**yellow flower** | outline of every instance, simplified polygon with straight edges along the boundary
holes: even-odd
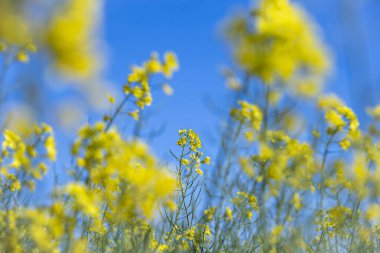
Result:
[[[77,208],[84,213],[95,218],[99,213],[99,209],[97,205],[96,200],[94,193],[89,189],[87,189],[84,185],[77,183],[71,183],[65,186],[65,192],[74,199],[74,207]]]
[[[129,112],[128,115],[131,116],[134,120],[138,121],[139,120],[139,116],[140,112],[139,110],[136,110]]]
[[[186,129],[182,129],[178,131],[179,135],[182,135],[186,133],[188,131]]]
[[[251,211],[247,211],[246,214],[248,220],[251,220],[253,216],[253,213]]]
[[[116,103],[115,102],[115,98],[111,95],[107,95],[107,100],[112,104]]]
[[[296,210],[300,210],[302,206],[302,201],[300,196],[299,193],[295,193],[293,196],[293,204]]]
[[[184,159],[184,157],[181,161],[181,163],[185,165],[185,166],[189,165],[189,160],[188,159]]]
[[[197,168],[196,167],[195,172],[201,176],[203,175],[203,171],[201,169]]]
[[[70,0],[64,2],[50,22],[46,34],[46,44],[50,51],[54,65],[57,69],[67,76],[81,79],[91,77],[99,69],[101,62],[101,57],[99,53],[98,42],[98,38],[96,35],[98,22],[100,18],[99,7],[102,1],[96,0]]]
[[[168,249],[168,245],[164,244],[160,244],[157,249],[159,253],[160,252],[165,251]]]
[[[29,58],[28,54],[24,51],[19,51],[16,56],[16,59],[20,62],[25,63],[29,62]]]
[[[158,54],[154,52],[153,52],[150,59],[144,63],[144,66],[147,72],[150,73],[160,73],[162,71],[162,67],[161,63],[158,58]]]
[[[179,68],[178,60],[177,59],[176,55],[172,52],[166,52],[164,56],[164,60],[163,71],[166,77],[170,78],[172,77],[172,73],[178,70]]]
[[[334,110],[328,110],[326,113],[325,117],[326,119],[330,124],[338,129],[340,129],[345,126],[346,126],[346,122],[343,120],[342,115],[337,112]]]
[[[245,101],[241,101],[237,102],[240,104],[241,108],[239,109],[235,108],[231,110],[230,114],[233,118],[233,119],[237,121],[241,121],[243,124],[247,124],[252,128],[257,131],[260,130],[263,118],[263,115],[259,107],[255,105],[253,105]]]
[[[11,192],[18,191],[21,189],[21,185],[19,180],[15,179],[17,180],[13,180],[10,185],[10,188]]]
[[[359,122],[354,112],[349,108],[337,97],[334,95],[330,94],[319,97],[318,107],[325,110],[325,118],[329,126],[327,132],[330,136],[339,133],[344,134],[343,139],[340,140],[339,144],[343,150],[348,150],[350,147],[353,141],[358,140],[360,136]]]
[[[279,238],[283,231],[283,226],[281,225],[277,225],[272,229],[271,234],[272,234],[271,241],[273,243],[277,243],[279,240]]]
[[[340,227],[345,225],[347,221],[348,220],[352,218],[352,211],[349,207],[343,206],[336,206],[329,209],[328,212],[329,217],[330,217],[337,227]]]
[[[180,139],[177,141],[177,145],[183,147],[187,145],[188,145],[191,151],[195,152],[202,147],[201,141],[199,137],[192,129],[187,130],[183,129],[185,130],[179,130]]]
[[[50,135],[50,137],[49,135],[45,141],[45,146],[47,153],[48,156],[51,161],[55,161],[56,159],[56,146],[55,142],[54,137]]]
[[[4,132],[4,140],[2,144],[3,149],[9,148],[14,149],[16,148],[21,141],[21,138],[15,133],[7,129]]]
[[[214,216],[216,211],[216,207],[210,207],[210,208],[204,211],[204,215],[206,219],[206,221],[210,221],[214,219]]]
[[[132,72],[128,77],[128,83],[141,82],[142,82],[147,78],[147,74],[144,68],[137,66],[132,66]]]
[[[245,157],[241,157],[240,156],[239,161],[241,168],[244,172],[245,173],[252,179],[255,174],[253,166],[251,165],[249,159]]]
[[[321,42],[317,33],[314,28],[315,26],[300,7],[288,1],[282,1],[264,0],[259,2],[257,9],[254,10],[256,15],[249,16],[249,18],[243,17],[239,17],[232,21],[228,30],[229,36],[234,45],[235,50],[234,52],[237,62],[248,72],[257,76],[267,84],[271,85],[277,80],[286,85],[292,90],[296,91],[298,94],[313,95],[318,91],[329,68],[329,62],[328,55]],[[255,20],[250,20],[251,16]]]
[[[227,206],[225,212],[224,216],[226,220],[231,221],[234,219],[233,214],[233,213],[230,207]]]
[[[178,68],[178,63],[176,63],[176,59],[174,54],[165,55],[165,62],[163,63],[161,62],[157,53],[152,53],[150,59],[146,61],[140,66],[132,66],[132,73],[128,77],[128,83],[123,87],[125,94],[132,94],[136,99],[135,104],[142,109],[146,106],[150,106],[152,102],[151,88],[149,82],[152,75],[157,74],[164,74],[166,78],[170,78],[172,76],[172,72]],[[173,95],[173,90],[169,85],[165,83],[162,87],[165,94],[169,95]]]
[[[345,139],[341,141],[340,140],[339,144],[342,149],[346,151],[347,150],[351,147],[351,142],[347,139]]]
[[[207,156],[201,161],[201,163],[209,165],[210,163],[210,158],[211,157]]]
[[[192,228],[187,230],[186,230],[184,234],[185,238],[189,240],[194,240],[195,236],[195,227]]]
[[[380,205],[376,204],[370,204],[367,209],[366,214],[366,219],[372,222],[372,223],[379,224],[380,222]]]

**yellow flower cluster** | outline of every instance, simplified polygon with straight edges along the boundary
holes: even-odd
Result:
[[[202,159],[203,153],[198,150],[202,147],[201,141],[199,137],[192,129],[187,130],[183,129],[178,131],[180,137],[176,144],[183,149],[180,161],[182,165],[186,166],[187,170],[194,171],[201,176],[203,175],[203,171],[200,168],[200,164],[205,164],[210,165],[210,157],[207,156]],[[189,150],[185,155],[184,150],[187,146]]]
[[[46,171],[46,164],[40,163],[35,166],[33,161],[42,156],[55,160],[55,151],[51,128],[46,125],[35,127],[35,134],[31,137],[33,145],[26,143],[16,133],[5,130],[2,152],[1,188],[4,192],[1,195],[0,227],[2,232],[0,234],[1,241],[0,250],[8,252],[23,252],[31,250],[49,252],[59,252],[63,244],[71,252],[85,252],[96,249],[90,247],[83,234],[78,238],[78,230],[95,238],[101,238],[105,235],[116,234],[123,225],[123,237],[131,241],[141,240],[140,245],[145,244],[149,234],[150,247],[153,252],[158,244],[154,236],[153,230],[139,217],[147,219],[152,218],[156,212],[159,204],[169,203],[175,188],[175,179],[162,169],[143,143],[124,141],[116,130],[106,131],[104,123],[98,123],[93,126],[86,126],[81,129],[77,141],[73,144],[72,153],[77,163],[76,168],[72,173],[75,180],[60,187],[54,192],[55,197],[49,205],[38,208],[19,208],[20,200],[14,191],[20,191],[23,186],[33,179],[39,179]],[[109,251],[113,246],[103,244],[102,249]],[[123,248],[133,247],[129,244]],[[37,146],[42,145],[44,149]],[[65,244],[69,240],[70,244]]]
[[[0,250],[4,252],[26,252],[30,251],[43,252],[61,252],[62,246],[62,240],[70,238],[70,245],[66,246],[68,251],[73,252],[89,252],[87,245],[84,239],[77,239],[73,237],[73,227],[74,221],[73,217],[65,216],[62,208],[56,208],[57,204],[53,204],[51,210],[45,208],[43,209],[25,209],[21,208],[17,210],[0,211],[0,215],[1,219],[0,226],[1,227],[0,238],[2,238],[2,243],[0,243]]]
[[[177,142],[177,145],[181,147],[183,147],[188,146],[190,150],[195,152],[202,147],[202,145],[199,136],[191,129],[187,130],[185,129],[181,129],[183,130],[179,130],[179,134],[180,138]]]
[[[291,138],[281,131],[268,131],[266,141],[261,141],[258,155],[252,156],[252,160],[265,168],[261,173],[265,172],[264,176],[272,180],[279,182],[285,180],[293,187],[297,189],[306,189],[312,185],[312,178],[316,171],[313,154],[314,154],[312,148],[306,143],[302,143],[295,139]],[[273,186],[274,193],[277,194],[275,183]],[[260,176],[257,180],[261,180]]]
[[[53,224],[54,221],[46,213],[39,210],[27,210],[16,210],[18,211],[11,210],[7,212],[1,212],[0,214],[2,222],[0,224],[2,230],[0,237],[6,240],[0,244],[0,250],[6,252],[25,252],[29,250],[51,252],[58,252],[58,242],[55,240],[56,236],[62,235],[62,231],[58,231],[52,228],[62,227],[63,224]]]
[[[322,233],[316,238],[321,241],[321,236],[325,234],[330,237],[333,237],[345,233],[345,227],[349,226],[349,222],[352,218],[352,211],[349,207],[341,206],[336,206],[320,213],[316,217],[317,231],[319,231]]]
[[[233,108],[230,112],[231,117],[236,121],[240,122],[241,124],[246,126],[250,129],[246,132],[246,137],[249,141],[253,141],[254,139],[254,133],[260,130],[263,119],[263,114],[260,108],[256,105],[251,104],[245,101],[238,101],[240,108]]]
[[[45,36],[45,42],[51,54],[54,66],[65,75],[76,79],[89,78],[98,71],[101,63],[100,54],[97,50],[98,43],[96,35],[97,29],[97,24],[100,18],[100,10],[101,0],[83,0],[79,1],[73,0],[68,0],[61,4],[57,10],[56,14],[52,18],[47,28]]]
[[[324,95],[319,100],[319,108],[325,111],[325,119],[329,126],[327,130],[327,133],[332,136],[338,134],[342,134],[339,144],[343,150],[347,150],[351,146],[352,142],[360,137],[359,122],[354,112],[349,108],[338,98],[334,95]]]
[[[267,84],[272,84],[278,81],[288,86],[299,94],[308,95],[313,95],[319,91],[324,77],[329,67],[329,62],[326,51],[319,40],[315,30],[315,26],[300,7],[292,3],[288,0],[261,0],[257,9],[254,9],[251,14],[254,19],[243,17],[235,19],[230,25],[229,30],[229,34],[234,46],[236,59],[241,66],[250,73],[257,76]]]
[[[100,122],[92,126],[85,126],[79,132],[79,137],[73,145],[72,151],[77,160],[77,164],[79,169],[78,173],[85,177],[86,185],[76,184],[70,185],[65,190],[66,193],[73,197],[73,204],[80,207],[89,215],[99,215],[100,208],[104,205],[108,206],[106,213],[105,211],[106,218],[115,221],[120,220],[125,220],[140,213],[147,217],[152,217],[156,208],[156,204],[165,200],[170,196],[174,189],[175,185],[175,181],[168,173],[160,169],[154,157],[148,153],[148,149],[143,143],[135,141],[129,142],[124,141],[116,130],[105,131],[105,125]],[[87,174],[82,174],[84,169]]]
[[[210,221],[214,219],[214,216],[216,211],[216,207],[210,207],[210,208],[205,210],[204,212],[204,216],[206,220],[206,221]]]
[[[83,0],[79,1],[71,0],[56,3],[52,4],[47,1],[41,1],[33,2],[22,0],[18,1],[4,0],[0,4],[0,15],[2,18],[0,25],[0,52],[6,50],[10,54],[14,55],[13,59],[24,63],[29,61],[29,54],[36,51],[36,44],[41,45],[41,51],[45,51],[49,53],[51,57],[53,66],[67,77],[78,79],[87,79],[93,76],[100,68],[103,63],[100,51],[101,47],[98,34],[101,17],[102,0]],[[45,13],[41,12],[37,14],[30,10],[35,9],[47,10]]]
[[[7,51],[9,54],[14,53],[14,60],[16,60],[25,63],[29,61],[29,53],[34,53],[37,49],[36,45],[32,42],[33,40],[33,33],[32,28],[33,24],[28,20],[26,18],[25,12],[22,7],[24,1],[18,1],[22,3],[17,3],[14,1],[6,0],[0,1],[0,15],[2,20],[0,23],[0,52]]]
[[[232,209],[228,206],[227,206],[225,210],[224,217],[226,221],[233,221],[234,218]]]
[[[161,73],[167,78],[171,78],[174,72],[178,70],[179,66],[176,55],[171,52],[167,52],[164,56],[164,60],[165,61],[161,62],[157,53],[152,53],[150,59],[144,62],[142,66],[132,66],[132,73],[128,77],[128,81],[124,88],[125,94],[130,94],[136,99],[135,103],[141,110],[146,106],[150,106],[152,102],[151,89],[150,85],[151,79],[153,75]],[[164,84],[165,89],[168,90],[168,84]],[[165,93],[171,93],[170,91]]]
[[[232,199],[231,200],[231,201],[239,211],[244,213],[248,220],[252,220],[251,219],[253,215],[253,211],[259,211],[258,201],[256,197],[256,196],[250,194],[245,192],[237,192],[237,196]]]
[[[40,127],[35,125],[33,133],[29,138],[29,140],[25,141],[17,134],[9,130],[4,130],[4,138],[2,145],[0,160],[1,169],[0,172],[0,181],[2,185],[1,191],[4,193],[8,190],[12,192],[19,191],[26,186],[29,190],[33,191],[35,187],[35,180],[39,180],[47,171],[47,167],[43,160],[45,157],[51,161],[55,161],[56,157],[56,148],[52,130],[50,126],[44,124]],[[5,199],[12,200],[12,194]]]
[[[150,59],[146,61],[140,66],[132,66],[132,72],[128,77],[127,84],[123,88],[125,97],[121,103],[118,110],[131,98],[133,99],[137,109],[131,111],[127,114],[137,121],[140,119],[140,113],[144,108],[146,106],[150,106],[152,102],[151,85],[151,81],[154,75],[159,74],[163,74],[165,78],[170,79],[174,72],[178,70],[179,66],[176,55],[172,52],[167,52],[164,56],[164,61],[160,61],[159,57],[157,53],[152,53]],[[164,92],[168,95],[172,95],[174,91],[166,82],[162,87]],[[112,123],[113,118],[105,114],[104,120]],[[115,101],[115,99],[109,96],[108,99],[112,105]]]
[[[196,252],[201,252],[203,245],[209,243],[212,235],[209,226],[204,224],[199,224],[197,225],[185,230],[175,229],[176,236],[175,237],[175,246],[161,245],[159,252],[163,251],[164,252],[186,251],[193,250]]]

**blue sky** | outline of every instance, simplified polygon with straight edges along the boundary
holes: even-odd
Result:
[[[219,106],[227,108],[225,87],[220,72],[220,67],[233,64],[227,45],[222,36],[223,22],[234,13],[247,9],[251,3],[247,0],[218,0],[112,0],[105,3],[105,37],[109,50],[109,61],[108,78],[115,84],[115,88],[122,85],[126,78],[130,64],[140,63],[148,57],[151,51],[162,53],[170,49],[177,53],[181,67],[171,83],[175,90],[174,96],[168,97],[159,91],[155,92],[153,107],[156,115],[150,123],[157,127],[163,123],[167,124],[165,133],[154,141],[154,148],[159,155],[167,154],[168,148],[174,146],[177,130],[183,128],[192,128],[199,132],[202,138],[207,142],[217,127],[217,118],[207,108],[204,101],[216,101]],[[320,26],[324,40],[330,49],[334,58],[335,68],[328,82],[328,89],[337,93],[359,112],[360,116],[364,116],[363,103],[367,106],[380,101],[380,76],[377,68],[380,57],[380,32],[379,26],[380,1],[311,0],[298,2],[303,5]],[[370,86],[372,91],[368,92]]]
[[[123,83],[128,72],[128,65],[135,63],[139,63],[148,57],[152,50],[162,53],[168,50],[172,50],[177,53],[180,63],[180,70],[174,77],[171,83],[175,90],[175,94],[169,98],[159,91],[155,92],[154,97],[153,109],[158,113],[152,123],[159,125],[166,122],[166,132],[154,142],[157,150],[162,151],[162,146],[167,152],[169,147],[175,143],[178,129],[185,128],[192,128],[206,135],[210,131],[215,128],[216,122],[211,114],[205,106],[205,101],[208,95],[217,100],[224,99],[224,84],[219,71],[220,67],[228,62],[228,52],[222,39],[220,25],[231,8],[231,1],[220,1],[216,4],[212,1],[115,1],[106,3],[106,40],[110,49],[110,66],[109,77],[116,83]],[[247,6],[246,1],[240,1],[240,6]],[[238,1],[232,4],[233,8]]]

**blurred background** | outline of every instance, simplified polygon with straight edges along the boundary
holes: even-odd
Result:
[[[223,33],[224,25],[228,19],[238,13],[246,11],[254,2],[240,0],[232,1],[222,0],[218,1],[202,0],[114,0],[106,3],[105,24],[105,38],[110,49],[108,79],[116,89],[125,81],[128,65],[140,62],[148,56],[151,49],[160,52],[172,50],[178,54],[181,69],[174,77],[172,84],[175,91],[174,96],[165,96],[161,91],[155,94],[153,107],[156,112],[152,120],[155,125],[165,124],[166,131],[154,141],[154,146],[159,153],[167,154],[167,147],[175,143],[177,129],[192,128],[199,132],[205,141],[210,141],[217,130],[218,112],[228,109],[225,101],[227,92],[220,69],[224,66],[235,66]],[[333,1],[323,0],[295,1],[304,8],[319,26],[323,40],[329,49],[333,62],[333,70],[326,84],[326,90],[337,93],[350,106],[354,108],[362,122],[366,121],[365,108],[380,102],[380,17],[380,0],[337,0]]]
[[[58,169],[70,167],[68,144],[72,142],[77,128],[87,122],[95,122],[112,109],[106,98],[107,93],[116,97],[116,103],[121,100],[123,85],[126,81],[130,68],[134,64],[140,64],[149,57],[153,50],[162,55],[166,51],[173,51],[177,54],[180,64],[180,70],[169,83],[174,89],[174,95],[166,96],[159,85],[153,90],[153,106],[147,110],[141,135],[151,142],[154,152],[160,157],[166,160],[170,159],[169,148],[175,147],[179,129],[191,128],[198,132],[204,143],[204,152],[212,156],[216,149],[221,120],[228,114],[228,92],[221,70],[224,66],[235,67],[224,33],[224,25],[233,15],[246,11],[256,1],[240,0],[229,1],[225,0],[113,0],[103,2],[103,6],[94,7],[94,12],[88,11],[82,18],[85,25],[87,19],[94,19],[96,12],[96,26],[91,27],[97,38],[95,51],[99,56],[100,66],[93,71],[90,79],[80,80],[84,85],[66,85],[77,81],[61,79],[51,71],[46,71],[45,63],[48,56],[37,54],[30,54],[29,64],[16,63],[0,74],[3,85],[2,93],[6,94],[6,100],[2,102],[2,110],[6,113],[2,121],[9,125],[28,127],[33,118],[52,124],[56,130],[59,157],[67,160],[67,164],[56,164]],[[327,81],[326,90],[334,92],[344,99],[349,106],[353,107],[364,126],[367,120],[364,108],[380,103],[380,0],[309,0],[297,2],[304,8],[319,26],[320,33],[331,54],[334,68]],[[131,131],[135,123],[130,117],[125,116],[118,119],[121,130]],[[35,15],[43,11],[36,8],[29,11]],[[2,56],[1,63],[6,65],[6,57]]]

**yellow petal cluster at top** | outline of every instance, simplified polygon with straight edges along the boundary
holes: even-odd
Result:
[[[150,83],[153,75],[158,74],[163,74],[166,78],[170,79],[175,71],[179,70],[179,64],[176,55],[172,52],[168,52],[164,54],[164,61],[160,61],[159,57],[157,53],[152,53],[150,59],[144,62],[142,66],[132,66],[132,73],[128,77],[127,83],[124,87],[125,94],[130,94],[136,99],[135,103],[141,110],[146,106],[150,106],[152,102],[151,88]],[[166,83],[163,85],[168,89],[168,84]]]
[[[318,92],[321,88],[323,79],[329,68],[329,61],[328,56],[317,35],[314,25],[299,6],[287,0],[261,0],[257,9],[253,9],[252,14],[255,19],[253,22],[250,18],[242,17],[235,19],[230,25],[228,31],[230,38],[234,45],[236,59],[241,66],[250,73],[257,76],[267,84],[272,84],[279,82],[288,86],[298,94],[310,96]]]
[[[191,129],[187,130],[185,129],[181,129],[183,130],[179,130],[179,134],[180,138],[177,142],[177,145],[181,146],[179,147],[184,147],[188,145],[190,149],[191,150],[195,152],[202,147],[202,145],[199,136]]]
[[[339,98],[332,94],[327,95],[319,97],[319,108],[325,111],[325,119],[328,125],[327,133],[332,136],[338,134],[343,135],[339,141],[339,143],[342,149],[345,150],[349,149],[353,141],[358,139],[360,136],[359,122],[354,112],[342,102]]]
[[[202,159],[203,153],[198,150],[201,149],[202,145],[201,141],[198,135],[192,129],[186,130],[188,129],[183,129],[178,131],[180,137],[177,141],[177,145],[183,148],[183,150],[180,161],[181,165],[185,166],[191,173],[194,168],[195,172],[201,176],[203,175],[203,171],[200,168],[200,164],[204,164],[209,165],[210,163],[210,158],[211,157],[207,156]],[[186,146],[189,150],[188,152],[184,153]]]
[[[57,11],[50,21],[44,36],[46,45],[51,54],[54,66],[60,71],[66,75],[75,78],[87,78],[95,74],[101,64],[100,52],[96,51],[98,48],[96,35],[98,22],[100,17],[100,10],[101,0],[67,0],[58,7]]]
[[[233,118],[238,121],[240,121],[244,124],[247,124],[257,131],[260,130],[261,124],[263,119],[263,115],[260,109],[257,105],[252,105],[245,101],[239,101],[239,105],[242,107],[239,109],[232,109],[230,113]]]

